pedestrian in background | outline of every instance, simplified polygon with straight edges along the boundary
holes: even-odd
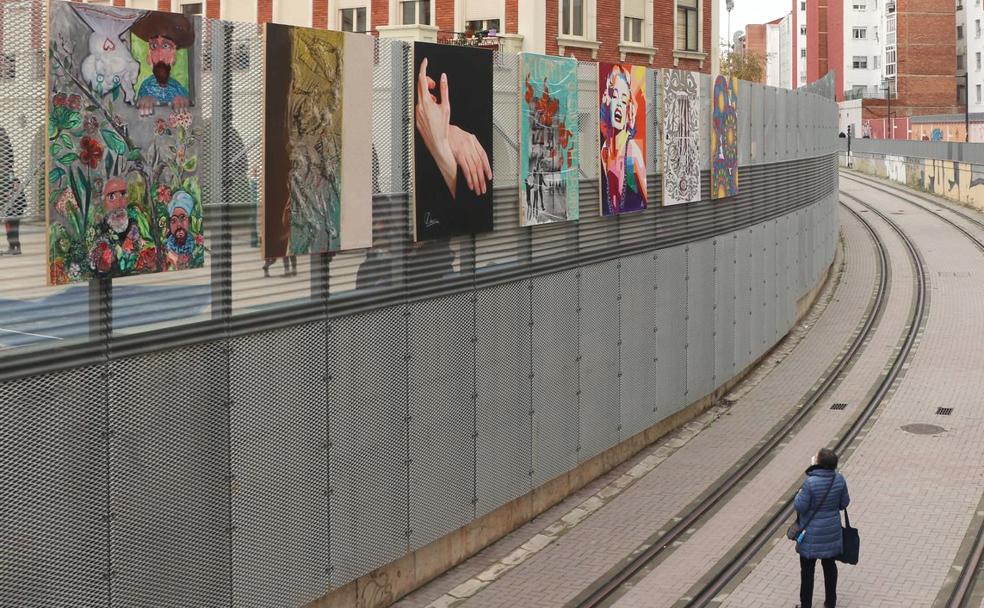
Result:
[[[801,577],[800,608],[812,608],[816,560],[820,559],[824,575],[825,608],[836,608],[837,568],[835,559],[842,554],[842,534],[840,510],[846,509],[850,502],[850,498],[845,478],[837,471],[838,457],[831,449],[823,448],[814,456],[810,466],[806,471],[806,478],[793,503],[800,523],[804,528],[802,538],[796,542],[796,549],[800,556]]]
[[[13,148],[5,130],[0,126],[0,217],[4,222],[8,247],[7,251],[0,251],[0,255],[21,255],[21,247],[19,232],[21,217],[27,210],[27,201],[21,184],[14,174],[14,163]]]

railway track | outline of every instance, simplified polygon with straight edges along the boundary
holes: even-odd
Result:
[[[874,302],[869,308],[860,329],[846,351],[840,355],[825,375],[820,385],[805,395],[802,407],[761,444],[752,455],[748,458],[708,495],[685,514],[669,529],[652,542],[643,550],[628,558],[613,571],[593,584],[566,605],[572,608],[587,608],[604,605],[638,574],[662,555],[689,531],[703,517],[715,508],[757,468],[771,456],[776,447],[790,436],[856,360],[865,342],[871,334],[886,305],[886,296],[890,272],[885,246],[869,223],[861,215],[855,214],[872,238],[878,254],[879,280]]]
[[[984,523],[973,533],[974,539],[969,552],[960,569],[960,573],[944,605],[948,608],[969,608],[974,600],[979,600],[979,594],[975,593],[979,585],[984,564]],[[851,181],[878,191],[895,196],[929,213],[958,230],[976,246],[980,251],[984,252],[984,241],[943,215],[911,199],[922,199],[933,204],[938,204],[925,197],[894,187],[882,187],[852,176],[846,176]],[[946,206],[942,208],[983,229],[984,222],[958,210]],[[907,198],[899,197],[899,193]]]
[[[912,309],[901,348],[897,352],[887,373],[879,380],[871,397],[852,422],[848,431],[841,436],[832,449],[841,454],[853,442],[873,414],[878,410],[911,354],[920,328],[924,321],[927,311],[926,300],[928,285],[925,267],[919,250],[904,231],[885,214],[855,197],[841,193],[842,197],[852,200],[881,218],[901,239],[909,255],[915,278],[915,304]],[[774,537],[790,519],[794,513],[793,497],[789,497],[776,513],[768,519],[723,567],[713,574],[700,590],[693,594],[687,605],[697,607],[708,606]],[[875,235],[874,228],[860,214],[845,205],[847,209],[864,224],[871,233]]]

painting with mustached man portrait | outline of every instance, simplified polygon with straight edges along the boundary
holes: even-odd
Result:
[[[50,3],[47,93],[46,200],[48,267],[49,284],[62,284],[102,278],[200,268],[204,265],[203,213],[198,161],[202,130],[197,94],[197,63],[200,46],[200,21],[179,14],[54,1]]]

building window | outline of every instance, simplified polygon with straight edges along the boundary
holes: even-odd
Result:
[[[852,67],[855,69],[867,69],[867,56],[854,56],[852,62]]]
[[[699,38],[699,19],[698,0],[677,0],[677,19],[676,48],[680,50],[696,52],[700,51]]]
[[[853,10],[858,11],[867,11],[867,5],[864,0],[854,0],[853,5]]]
[[[964,35],[963,26],[957,26],[956,31],[957,29],[957,39],[961,41],[964,37]]]
[[[879,69],[880,67],[880,59],[881,59],[879,55],[876,55],[872,57],[873,63],[873,69]]]
[[[864,27],[853,27],[853,39],[862,40],[867,38],[867,29]]]
[[[807,26],[804,25],[800,27],[800,34],[802,35],[806,35],[807,33]]]
[[[957,56],[957,70],[964,70],[965,68],[965,56],[961,54],[960,54],[958,55]]]
[[[800,10],[802,11],[806,11],[806,2],[805,0],[800,2]]]
[[[473,20],[466,21],[465,26],[466,31],[479,32],[500,32],[500,19],[475,19]]]
[[[203,14],[203,4],[199,2],[200,3],[186,3],[181,5],[181,10],[182,14],[189,17]]]
[[[585,34],[585,4],[584,0],[562,0],[562,27],[561,31],[562,35],[583,37]]]
[[[982,61],[982,57],[981,52],[977,52],[975,55],[976,67],[976,71],[980,71],[981,69]]]
[[[623,41],[630,43],[643,44],[643,29],[645,21],[645,0],[623,0]]]
[[[977,86],[976,84],[976,103],[980,104],[982,101],[982,85],[978,84]]]
[[[344,8],[339,11],[339,21],[340,31],[349,32],[363,33],[368,31],[367,22],[367,7],[355,7],[353,8]]]
[[[981,38],[982,31],[981,26],[981,21],[982,20],[979,19],[975,20],[975,34],[976,38]]]
[[[430,4],[430,0],[400,0],[400,4],[402,24],[407,25],[431,25]]]
[[[804,49],[801,49],[801,57],[805,58],[807,56],[807,52],[806,48],[802,48]]]

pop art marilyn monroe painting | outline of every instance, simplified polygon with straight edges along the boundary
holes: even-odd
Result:
[[[599,68],[600,102],[600,115],[601,215],[608,216],[629,212],[641,211],[647,207],[646,164],[646,68],[622,64],[612,64],[600,63]]]

